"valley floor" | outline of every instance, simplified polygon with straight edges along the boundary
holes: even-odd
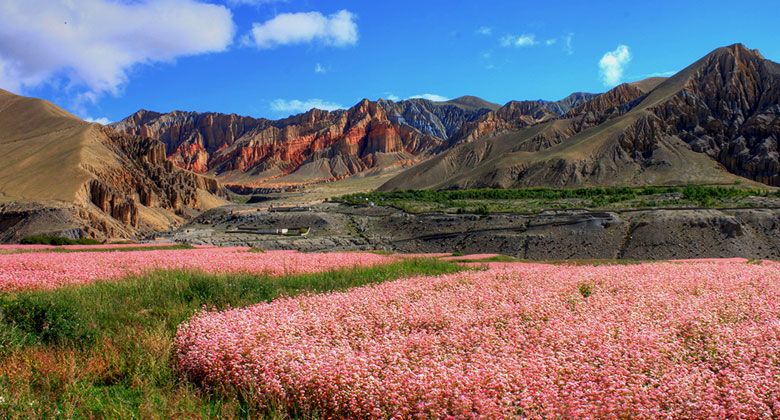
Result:
[[[492,213],[428,211],[414,213],[391,206],[346,204],[328,202],[303,207],[269,210],[267,205],[236,205],[210,210],[165,238],[170,240],[195,244],[250,246],[268,250],[291,249],[306,251],[341,250],[382,250],[413,253],[427,252],[498,253],[529,260],[600,259],[657,260],[681,258],[727,258],[732,257],[780,259],[780,209],[771,205],[748,207],[711,208],[698,206],[630,209],[595,209],[573,208],[538,210],[530,213],[496,212]],[[289,229],[287,234],[275,233],[282,228]],[[301,227],[307,234],[298,237]]]

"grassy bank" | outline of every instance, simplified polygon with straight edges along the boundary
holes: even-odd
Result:
[[[171,365],[172,341],[177,325],[204,307],[217,308],[239,307],[305,292],[313,293],[334,291],[416,275],[435,275],[463,270],[455,264],[429,259],[414,259],[377,267],[348,269],[323,273],[278,277],[240,275],[220,276],[203,273],[163,271],[115,282],[105,282],[44,292],[30,292],[0,295],[0,419],[55,418],[161,419],[180,418],[244,418],[254,416],[238,399],[226,400],[181,380]]]
[[[414,190],[352,194],[339,197],[337,201],[357,205],[364,205],[371,202],[382,205],[391,205],[411,212],[432,211],[487,213],[499,211],[518,212],[532,212],[548,208],[564,209],[569,208],[624,209],[686,206],[695,207],[750,206],[773,206],[780,205],[780,190],[770,188],[764,189],[715,186],[688,186],[684,187],[666,186],[645,186],[647,187],[567,188],[478,189],[472,190]]]

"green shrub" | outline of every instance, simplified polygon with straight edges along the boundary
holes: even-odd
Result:
[[[82,238],[75,240],[66,237],[50,236],[27,236],[22,238],[20,242],[22,244],[38,244],[59,246],[64,245],[96,245],[102,243],[98,241],[90,238]]]
[[[583,298],[587,298],[593,294],[593,287],[594,286],[589,283],[581,283],[579,286],[579,291]]]
[[[20,294],[13,297],[2,297],[1,305],[3,328],[12,327],[22,332],[33,336],[45,343],[61,343],[65,342],[80,343],[90,339],[90,334],[87,328],[83,325],[74,309],[54,299],[50,296],[31,294]]]

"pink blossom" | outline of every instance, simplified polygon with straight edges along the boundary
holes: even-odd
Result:
[[[130,275],[138,275],[154,270],[196,270],[214,273],[245,273],[279,275],[318,272],[356,266],[367,266],[395,261],[394,257],[365,253],[331,253],[305,254],[294,251],[271,251],[263,253],[247,252],[250,248],[210,248],[159,250],[124,252],[86,252],[64,253],[44,252],[9,254],[0,254],[0,291],[13,291],[35,289],[51,289],[67,285],[91,283],[97,280],[108,280],[117,279]]]
[[[178,367],[190,378],[220,390],[238,387],[252,393],[260,405],[293,407],[328,418],[643,418],[778,418],[780,410],[780,265],[714,261],[705,263],[654,263],[623,266],[560,266],[537,264],[507,264],[490,270],[410,279],[357,288],[346,292],[286,298],[245,308],[216,312],[204,311],[180,326],[176,338]]]

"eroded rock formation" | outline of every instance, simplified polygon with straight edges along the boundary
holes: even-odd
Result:
[[[416,162],[431,155],[446,146],[446,140],[466,122],[473,121],[490,111],[479,98],[466,98],[462,103],[436,103],[421,98],[397,102],[381,100],[375,102],[363,100],[348,110],[326,111],[314,109],[302,114],[276,121],[214,113],[175,112],[163,114],[143,110],[112,126],[119,132],[158,139],[165,144],[168,158],[178,166],[199,173],[212,173],[227,180],[243,174],[242,183],[259,182],[276,179],[297,171],[301,171],[301,177],[320,181],[338,179],[371,169]]]

